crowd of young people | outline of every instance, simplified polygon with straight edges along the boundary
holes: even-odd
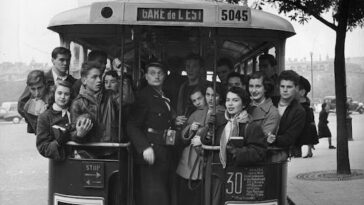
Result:
[[[208,163],[220,163],[222,171],[227,166],[239,166],[261,162],[278,162],[287,160],[290,154],[305,144],[311,147],[317,143],[317,133],[307,94],[310,90],[308,81],[291,70],[283,71],[277,76],[275,58],[267,53],[259,57],[259,71],[247,76],[242,76],[234,71],[232,63],[227,59],[221,59],[217,65],[217,73],[221,82],[214,85],[206,80],[206,70],[202,57],[193,54],[186,56],[185,63],[187,77],[183,83],[179,80],[173,80],[177,75],[170,77],[167,90],[164,84],[168,68],[162,63],[155,60],[145,65],[146,86],[138,91],[133,90],[129,78],[123,79],[123,91],[119,90],[119,74],[115,71],[105,71],[107,55],[99,51],[90,52],[89,60],[82,65],[81,77],[78,81],[69,75],[70,50],[58,46],[52,53],[53,68],[48,72],[36,70],[29,73],[26,88],[19,100],[19,111],[28,123],[28,132],[37,134],[37,148],[43,156],[56,160],[63,160],[67,157],[94,158],[116,158],[116,152],[112,150],[77,150],[70,152],[64,146],[67,141],[86,142],[118,142],[118,129],[122,129],[133,145],[136,173],[136,204],[201,204],[201,181],[204,175],[202,144],[219,146],[219,154]],[[221,171],[216,171],[211,177],[213,198],[212,204],[220,204],[220,197],[222,178]],[[118,112],[122,106],[127,107],[123,123],[119,122]],[[309,149],[308,157],[313,154]],[[178,87],[172,91],[169,89]]]

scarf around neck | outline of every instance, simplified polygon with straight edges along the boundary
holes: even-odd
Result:
[[[232,117],[230,117],[226,109],[225,113],[225,117],[227,121],[227,124],[226,124],[220,139],[220,151],[219,155],[223,168],[227,167],[226,166],[226,150],[227,144],[230,138],[239,135],[239,123],[246,123],[248,120],[248,115],[246,110],[244,110],[237,114]]]
[[[70,113],[68,109],[69,108],[62,108],[55,103],[54,102],[52,106],[53,110],[61,112],[61,116],[64,117],[66,114],[67,116],[69,124],[71,122],[70,117]]]

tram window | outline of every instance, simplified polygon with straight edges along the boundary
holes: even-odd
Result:
[[[74,42],[71,42],[70,45],[71,54],[72,54],[70,66],[70,73],[73,77],[78,78],[80,78],[80,72],[81,66],[85,57],[83,56],[84,54],[82,46]]]
[[[211,82],[213,81],[213,71],[207,71],[206,79]],[[218,77],[217,75],[216,77],[216,82],[221,82],[219,78]]]

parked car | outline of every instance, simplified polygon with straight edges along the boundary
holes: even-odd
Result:
[[[347,101],[348,111],[351,112],[357,112],[361,114],[363,114],[364,112],[364,107],[363,103],[356,101],[353,100],[352,97],[347,97]],[[336,112],[336,97],[334,96],[326,96],[323,101],[324,102],[326,102],[330,107],[330,112]]]
[[[6,114],[7,114],[7,110],[5,108],[1,107],[0,108],[0,119],[3,119]]]
[[[15,124],[21,123],[20,122],[22,118],[20,114],[18,113],[17,108],[17,102],[4,102],[2,105],[3,109],[7,112],[3,115],[3,119],[7,121],[11,121]]]

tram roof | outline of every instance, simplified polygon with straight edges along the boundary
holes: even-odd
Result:
[[[124,0],[122,1],[96,2],[90,5],[77,8],[63,12],[53,17],[50,22],[48,28],[57,32],[62,32],[64,27],[76,25],[92,25],[97,24],[124,25],[144,25],[167,26],[181,26],[204,27],[222,27],[237,28],[258,29],[279,31],[283,33],[288,37],[295,34],[294,28],[290,22],[278,16],[259,10],[249,8],[251,15],[251,21],[245,22],[230,21],[226,22],[221,22],[221,12],[223,9],[234,10],[248,8],[240,6],[219,2],[212,1],[194,0]],[[141,16],[144,9],[154,9],[166,12],[169,10],[180,11],[201,11],[204,16],[196,21],[189,21],[185,19],[181,21],[177,20],[153,19],[143,19]],[[108,18],[103,17],[101,13],[104,7],[109,7],[112,11],[112,15]],[[114,12],[116,11],[124,11],[122,12]]]

